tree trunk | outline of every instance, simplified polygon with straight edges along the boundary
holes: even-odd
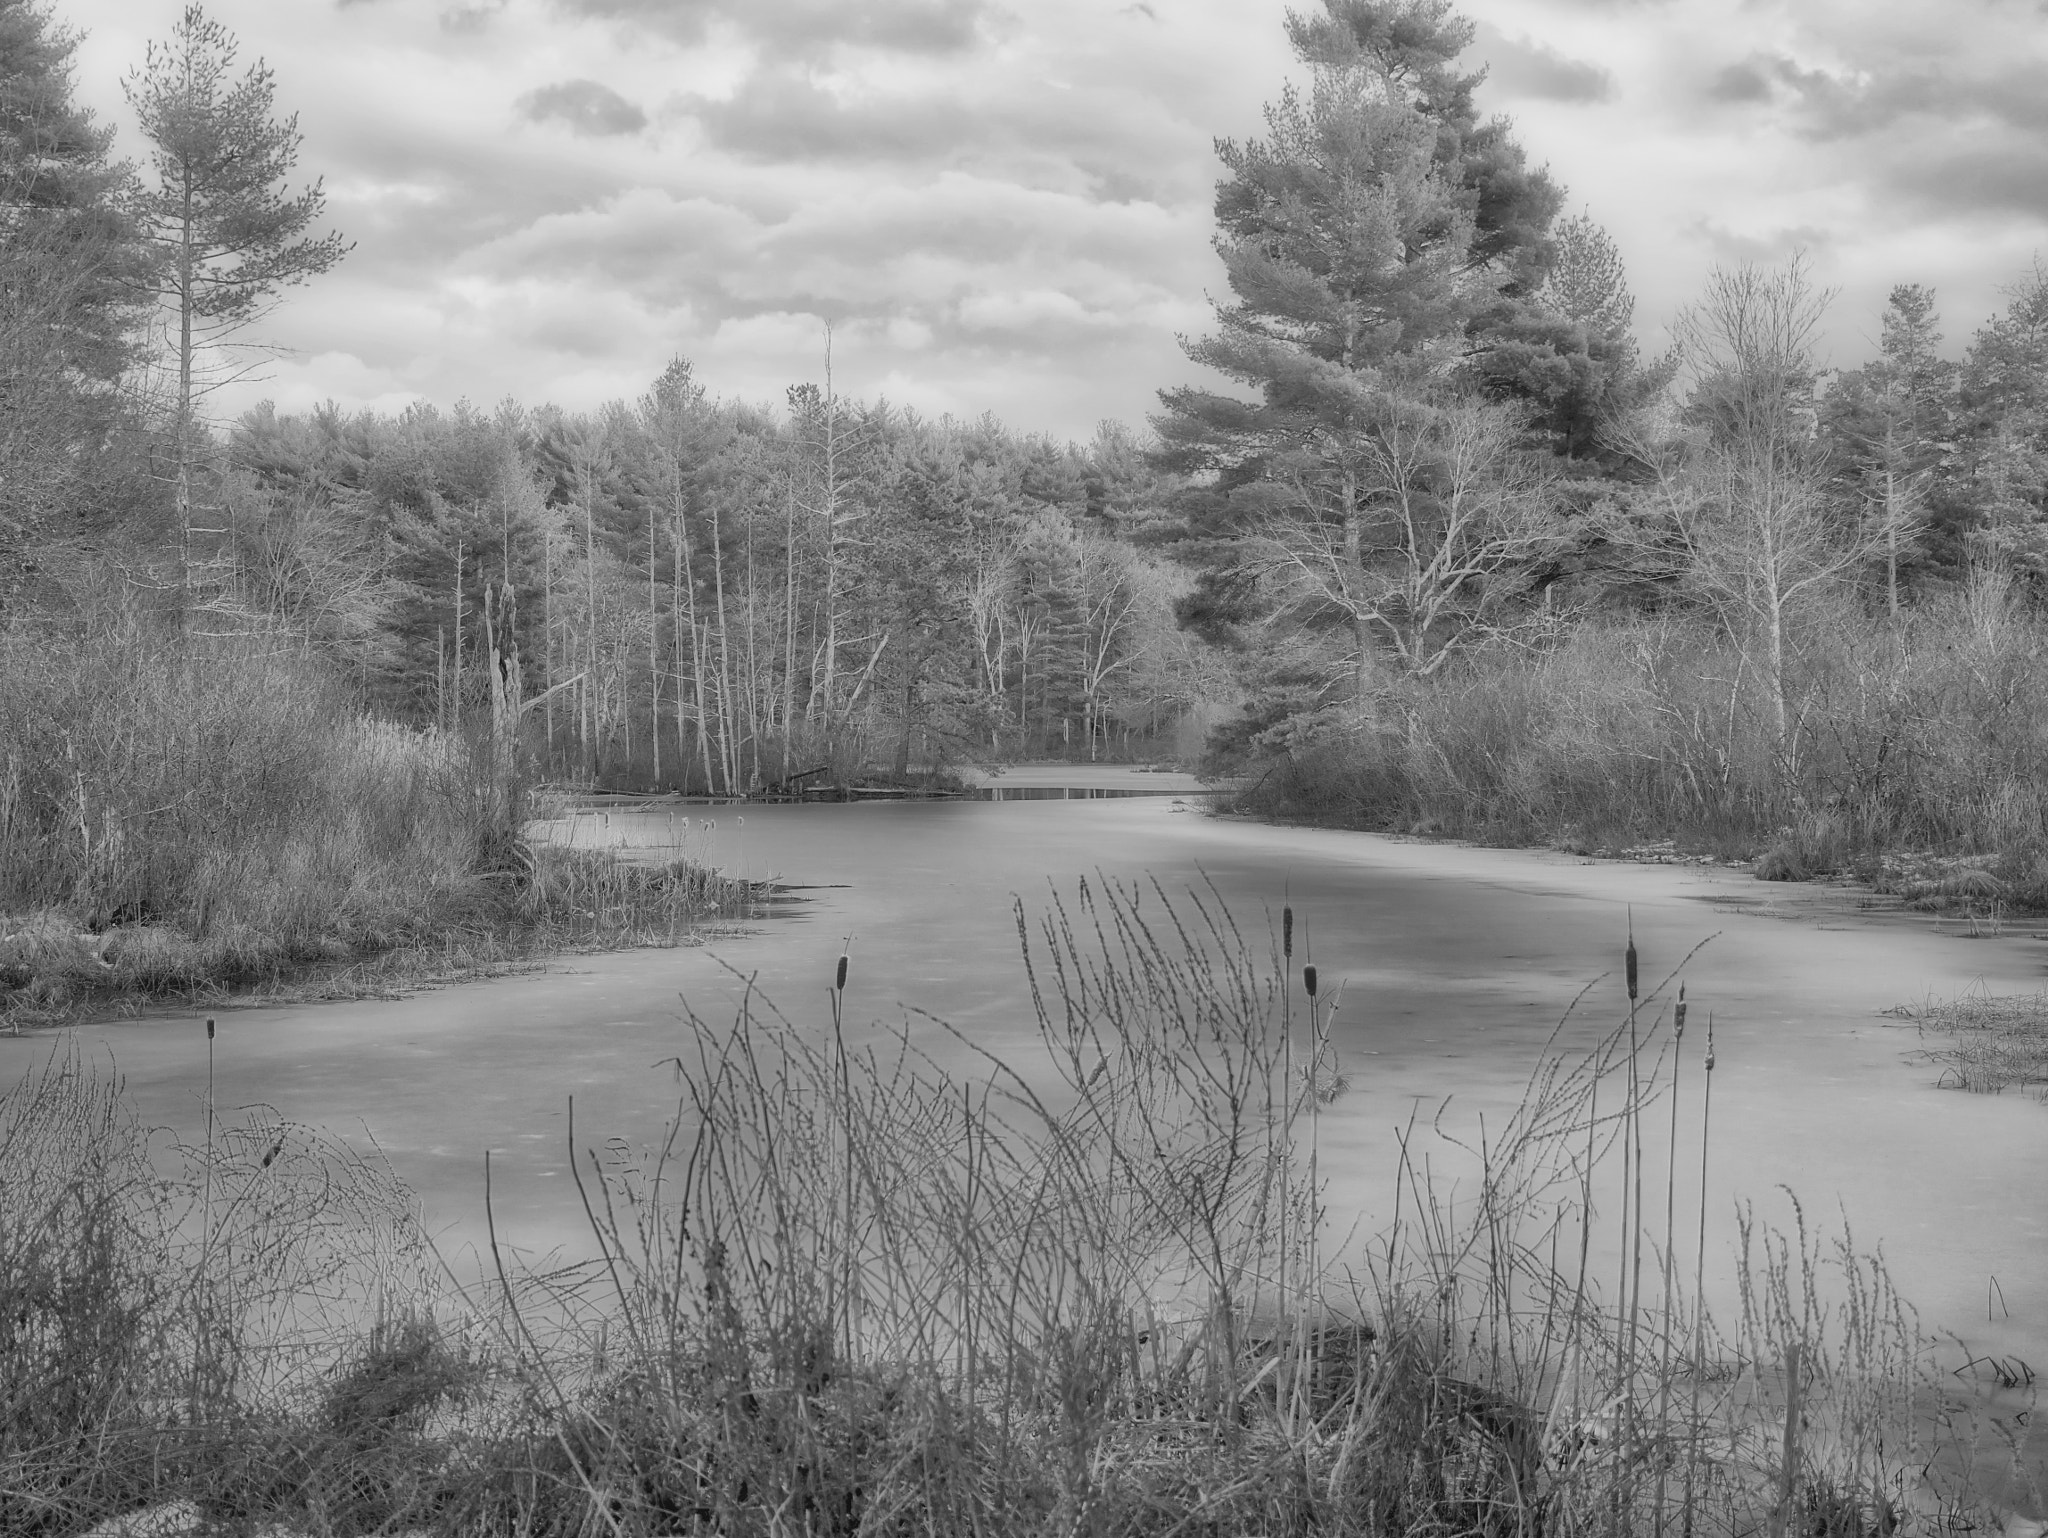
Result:
[[[178,267],[179,339],[179,384],[176,455],[176,507],[180,537],[179,626],[181,633],[191,627],[191,542],[192,524],[190,464],[193,415],[194,341],[193,337],[194,279],[194,206],[193,174],[189,163],[181,166],[180,250]]]
[[[793,477],[788,489],[785,533],[784,662],[782,689],[782,755],[781,776],[785,781],[793,771],[792,754],[795,729],[794,707],[797,612],[796,554],[795,550],[796,506],[795,487]]]
[[[659,642],[659,619],[656,576],[657,562],[656,530],[654,504],[650,498],[648,521],[649,549],[648,557],[650,634],[649,639],[650,707],[650,737],[652,745],[652,780],[654,788],[659,788],[661,777],[661,735],[659,726],[660,685]]]
[[[462,726],[463,704],[463,672],[464,544],[458,538],[456,554],[454,609],[454,641],[452,659],[453,701],[451,724],[459,732]]]
[[[915,689],[920,657],[906,653],[901,706],[901,727],[894,765],[894,776],[899,782],[908,778],[914,724]]]
[[[724,583],[722,520],[715,500],[712,505],[712,549],[715,623],[717,627],[717,653],[714,673],[718,696],[720,761],[728,794],[735,788],[738,761],[737,724],[733,703],[732,665]]]
[[[1895,470],[1888,465],[1884,471],[1885,485],[1885,500],[1888,610],[1890,621],[1896,626],[1900,612],[1898,575],[1899,553],[1899,526],[1903,511]]]
[[[586,771],[594,783],[599,775],[598,757],[602,750],[589,702],[591,684],[598,679],[597,652],[597,623],[594,552],[594,495],[589,466],[585,463],[581,477],[585,516],[586,552],[586,631],[585,662],[587,678],[582,694],[584,704],[582,724]]]
[[[1374,673],[1372,619],[1364,605],[1365,593],[1363,550],[1363,523],[1357,507],[1357,484],[1355,472],[1347,469],[1342,474],[1340,491],[1344,529],[1344,580],[1347,587],[1356,655],[1354,685],[1356,709],[1361,719],[1370,715],[1372,705]]]
[[[749,754],[748,786],[758,786],[760,780],[761,694],[759,678],[757,645],[758,625],[757,619],[754,520],[750,510],[745,518],[746,632],[746,702]]]
[[[1783,603],[1774,597],[1766,609],[1767,682],[1775,740],[1787,777],[1792,773],[1789,716],[1785,672]]]
[[[553,619],[552,596],[551,534],[544,534],[543,553],[544,574],[542,594],[543,662],[543,687],[547,692],[544,698],[547,771],[550,777],[555,773],[555,741]]]

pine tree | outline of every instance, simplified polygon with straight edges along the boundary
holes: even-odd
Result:
[[[1631,329],[1634,307],[1621,254],[1612,237],[1586,214],[1560,221],[1548,234],[1548,264],[1539,285],[1529,292],[1505,293],[1468,327],[1473,347],[1471,371],[1491,396],[1525,403],[1533,409],[1532,429],[1549,437],[1558,452],[1574,459],[1597,461],[1612,454],[1603,440],[1603,431],[1664,390],[1676,372],[1675,358],[1642,365]]]
[[[275,76],[261,60],[238,77],[233,74],[239,43],[197,3],[187,5],[167,42],[150,44],[144,66],[123,83],[150,146],[155,181],[138,203],[147,233],[156,250],[157,291],[166,309],[176,373],[175,422],[181,585],[189,607],[195,400],[244,372],[223,360],[220,352],[275,304],[282,290],[331,269],[350,249],[339,234],[307,235],[325,207],[320,183],[292,193],[284,185],[295,167],[301,142],[296,117],[275,118]]]
[[[1902,603],[1902,578],[1922,557],[1932,490],[1944,462],[1957,370],[1935,352],[1941,339],[1932,291],[1917,285],[1900,285],[1892,290],[1882,324],[1880,359],[1840,377],[1828,394],[1824,416],[1839,475],[1847,483],[1863,517],[1881,532],[1886,607],[1895,620]]]
[[[113,132],[72,100],[71,62],[79,40],[35,0],[0,0],[0,552],[30,563],[53,524],[80,510],[83,489],[121,412],[116,386],[130,360],[141,252],[123,205],[133,169],[112,157]]]
[[[1337,621],[1348,629],[1352,694],[1362,709],[1372,694],[1377,653],[1389,645],[1414,668],[1441,654],[1436,638],[1416,633],[1418,618],[1456,632],[1471,600],[1500,593],[1505,570],[1551,540],[1543,520],[1521,517],[1542,502],[1511,504],[1458,477],[1507,471],[1500,433],[1466,402],[1475,327],[1538,287],[1549,257],[1544,234],[1561,198],[1545,174],[1531,169],[1504,124],[1479,122],[1471,95],[1481,76],[1453,67],[1473,30],[1441,0],[1325,0],[1323,16],[1289,18],[1296,54],[1316,71],[1307,100],[1290,87],[1268,112],[1265,138],[1217,146],[1229,174],[1216,193],[1217,243],[1236,302],[1219,308],[1217,333],[1187,346],[1190,357],[1258,391],[1253,401],[1190,387],[1162,392],[1162,464],[1194,477],[1190,533],[1213,541],[1211,566],[1183,617],[1215,634],[1258,612],[1252,571],[1273,573],[1265,598],[1308,626]]]
[[[1977,332],[1961,369],[1959,399],[1963,440],[1961,474],[1974,527],[1969,535],[1975,558],[2000,561],[2039,586],[2048,587],[2048,269],[2037,265],[2029,277],[2009,291],[2007,307]]]

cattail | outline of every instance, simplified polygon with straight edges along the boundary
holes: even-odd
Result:
[[[1696,1252],[1693,1355],[1692,1426],[1698,1427],[1701,1390],[1700,1364],[1704,1362],[1705,1330],[1704,1299],[1704,1257],[1707,1235],[1712,1073],[1715,1066],[1714,1015],[1710,1010],[1704,1059],[1705,1075],[1702,1112],[1698,1228]],[[1688,1435],[1683,1507],[1687,1514],[1686,1533],[1689,1538],[1699,1454],[1699,1435],[1695,1428]]]
[[[1626,1383],[1635,1370],[1643,1234],[1641,1114],[1637,1013],[1639,994],[1638,955],[1634,940],[1631,908],[1625,957],[1625,980],[1628,999],[1628,1082],[1623,1114],[1622,1150],[1623,1154],[1621,1208],[1622,1267],[1617,1283],[1617,1298],[1626,1313],[1622,1328],[1617,1331],[1616,1380]],[[1623,1432],[1615,1441],[1615,1474],[1618,1485],[1625,1477],[1622,1461],[1622,1446],[1633,1437],[1633,1396],[1623,1406]]]
[[[1308,997],[1312,1000],[1316,997],[1318,989],[1318,973],[1314,963],[1304,966],[1303,975],[1304,986]]]
[[[1284,959],[1291,961],[1293,946],[1294,914],[1291,905],[1283,906],[1283,917],[1282,930]]]
[[[1683,1035],[1687,1011],[1685,985],[1682,981],[1674,1011],[1670,1126],[1667,1159],[1667,1196],[1664,1244],[1664,1289],[1661,1322],[1660,1398],[1657,1421],[1660,1434],[1669,1434],[1674,1342],[1672,1326],[1675,1284],[1675,1199]],[[1662,1529],[1669,1464],[1659,1461],[1655,1510],[1658,1528]]]
[[[849,959],[847,954],[843,953],[838,959],[834,986],[836,992],[843,992],[846,985],[848,975]]]
[[[206,1034],[208,1041],[210,1042],[215,1038],[216,1024],[214,1017],[208,1017],[205,1022]]]

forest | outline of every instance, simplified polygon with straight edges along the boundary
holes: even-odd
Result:
[[[14,851],[13,903],[192,914],[193,859],[136,853],[152,839],[200,850],[219,830],[177,787],[228,773],[235,749],[189,736],[207,698],[265,699],[286,672],[428,757],[476,748],[520,784],[741,795],[1038,758],[1177,762],[1239,779],[1238,809],[1283,818],[1607,852],[1666,844],[1791,876],[1849,869],[1876,883],[1955,882],[2014,901],[2048,896],[2040,598],[2048,551],[2048,272],[2015,273],[2006,308],[1952,348],[1929,288],[1898,284],[1869,362],[1833,368],[1818,343],[1830,301],[1807,259],[1719,268],[1646,355],[1620,249],[1478,99],[1469,23],[1437,0],[1336,0],[1287,24],[1306,84],[1282,89],[1259,137],[1220,141],[1215,244],[1227,283],[1211,332],[1185,343],[1194,383],[1166,382],[1147,425],[1104,423],[1085,445],[839,393],[830,324],[819,324],[817,373],[770,402],[729,398],[678,357],[636,398],[581,412],[519,399],[214,417],[215,392],[263,366],[262,317],[348,258],[269,70],[195,4],[123,83],[145,138],[138,161],[73,97],[76,38],[43,0],[0,0],[0,610],[5,649],[0,844]],[[476,837],[485,869],[518,839],[503,825]],[[141,706],[99,711],[119,678]],[[151,711],[184,746],[147,742]]]

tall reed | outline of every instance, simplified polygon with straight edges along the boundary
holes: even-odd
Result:
[[[1706,1306],[1706,1183],[1714,1149],[1702,1104],[1700,1237],[1689,1291],[1678,1271],[1668,1184],[1663,1308],[1643,1309],[1633,1232],[1601,1234],[1623,1260],[1606,1298],[1589,1265],[1590,1199],[1625,1163],[1631,1224],[1643,1229],[1639,1101],[1684,1022],[1657,1012],[1674,979],[1636,982],[1635,1012],[1573,1048],[1562,1024],[1509,1120],[1468,1145],[1400,1137],[1397,1221],[1361,1250],[1329,1229],[1322,1143],[1336,1085],[1335,987],[1308,961],[1309,1045],[1289,1045],[1290,937],[1253,945],[1210,890],[1180,895],[1095,880],[1018,922],[1036,1051],[1010,1061],[925,1015],[886,1029],[848,1019],[846,952],[830,974],[831,1034],[784,1018],[750,986],[730,1023],[681,1022],[677,1114],[656,1147],[569,1145],[596,1257],[587,1267],[523,1266],[493,1237],[487,1285],[435,1300],[400,1195],[301,1130],[259,1116],[192,1154],[184,1206],[114,1204],[123,1224],[171,1211],[149,1244],[105,1243],[90,1226],[0,1223],[0,1247],[55,1232],[121,1296],[137,1277],[141,1342],[117,1372],[61,1355],[46,1303],[29,1303],[40,1334],[0,1336],[42,1396],[1,1401],[20,1417],[70,1378],[102,1407],[86,1445],[134,1452],[90,1468],[73,1455],[59,1476],[45,1424],[0,1449],[41,1481],[4,1513],[61,1512],[35,1531],[72,1532],[123,1508],[185,1494],[207,1520],[312,1531],[570,1534],[1099,1534],[1449,1532],[1526,1537],[1701,1528],[1750,1535],[1774,1521],[1843,1537],[1966,1517],[1968,1493],[1925,1410],[1945,1393],[1879,1258],[1810,1232],[1797,1208],[1785,1233],[1745,1212],[1725,1325]],[[34,1094],[0,1103],[0,1168],[42,1171],[25,1212],[71,1213],[72,1189],[153,1191],[146,1148],[90,1129],[72,1150],[125,1149],[103,1180],[41,1147],[83,1125]],[[195,1217],[203,1157],[220,1193],[203,1238],[174,1216]],[[1283,1179],[1293,1132],[1308,1137],[1306,1179]],[[10,1259],[0,1285],[50,1269]],[[1664,1477],[1686,1463],[1679,1511]]]

